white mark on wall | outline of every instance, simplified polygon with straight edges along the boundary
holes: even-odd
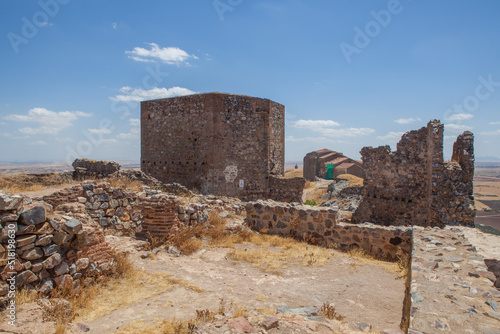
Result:
[[[224,173],[225,179],[227,183],[231,183],[234,182],[238,174],[238,170],[237,166],[233,165],[227,165],[225,169],[223,173]]]
[[[245,180],[241,179],[239,181],[239,188],[244,188],[244,181]]]

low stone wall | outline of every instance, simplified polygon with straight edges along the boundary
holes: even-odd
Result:
[[[110,175],[120,170],[120,166],[118,163],[114,162],[99,161],[86,159],[76,159],[72,165],[75,171],[74,174],[74,178],[77,180],[82,180],[90,177],[95,178],[102,178]]]
[[[61,216],[54,218],[46,217],[52,208],[49,204],[35,202],[27,205],[22,197],[0,193],[0,300],[5,302],[12,298],[14,289],[25,286],[34,287],[43,293],[48,293],[56,286],[64,286],[68,284],[76,289],[80,286],[80,279],[86,274],[91,274],[96,270],[108,270],[113,262],[111,255],[111,250],[105,241],[101,228],[90,220],[81,220],[66,216]]]
[[[262,233],[277,234],[283,236],[290,236],[328,247],[347,250],[353,247],[359,247],[371,254],[380,258],[395,259],[411,252],[411,244],[412,232],[411,228],[397,227],[382,227],[370,223],[360,224],[337,223],[337,211],[329,208],[286,204],[268,201],[247,202],[246,209],[247,215],[246,220],[249,227]]]
[[[166,236],[174,224],[179,223],[190,225],[206,222],[209,210],[222,210],[241,213],[243,206],[239,200],[232,200],[210,196],[196,197],[190,198],[194,201],[202,203],[189,203],[181,204],[177,196],[157,190],[148,190],[141,192],[125,189],[112,187],[109,182],[96,182],[86,181],[81,185],[70,187],[44,197],[44,201],[54,206],[57,211],[76,213],[86,213],[109,234],[133,236],[141,232]]]
[[[302,199],[303,191],[305,184],[305,178],[300,177],[290,178],[282,178],[271,176],[269,178],[269,196],[272,200],[291,203],[292,202],[297,202],[302,203]]]

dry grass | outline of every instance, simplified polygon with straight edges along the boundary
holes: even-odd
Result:
[[[119,188],[130,188],[135,191],[140,191],[143,189],[140,187],[144,186],[144,183],[140,181],[136,180],[132,180],[126,177],[110,177],[105,180],[109,182],[112,187]]]
[[[113,278],[104,284],[97,285],[83,289],[84,293],[72,302],[74,308],[76,321],[91,321],[111,313],[115,310],[121,308],[126,307],[132,304],[165,292],[171,289],[178,281],[169,279],[170,275],[156,273],[152,274],[148,274],[144,271],[135,270],[130,276],[120,279]]]
[[[68,313],[66,308],[55,308],[46,313],[46,318],[54,320],[59,324],[65,324],[71,321],[92,321],[108,314],[117,309],[129,306],[129,305],[165,292],[169,290],[176,285],[179,285],[199,293],[204,290],[184,280],[170,278],[171,275],[158,273],[149,274],[142,270],[135,270],[126,255],[115,255],[115,260],[117,264],[117,268],[113,276],[107,277],[100,277],[99,282],[85,287],[76,292],[73,291],[72,287],[59,287],[53,290],[51,294],[51,298],[63,298],[70,302],[72,313]],[[30,301],[34,298],[29,294],[24,297],[25,302]]]
[[[26,192],[39,191],[47,188],[65,184],[69,184],[66,182],[64,182],[62,178],[57,174],[46,174],[43,178],[36,175],[22,173],[18,173],[19,174],[0,175],[0,190],[2,190],[6,193],[13,193]]]
[[[170,320],[165,319],[157,324],[151,326],[143,320],[135,321],[131,323],[127,326],[123,328],[116,332],[116,334],[134,334],[138,333],[145,334],[193,334],[196,326],[196,322],[192,320],[178,321],[174,319]]]
[[[21,305],[27,303],[34,302],[38,299],[40,298],[40,294],[36,291],[34,290],[22,289],[21,289],[16,291],[16,304]]]
[[[371,255],[361,248],[355,247],[347,252],[351,258],[355,259],[357,261],[351,264],[352,269],[355,270],[359,266],[369,265],[373,265],[377,266],[390,273],[394,273],[398,274],[398,278],[406,278],[409,272],[409,264],[408,257],[401,257],[397,262],[391,262],[378,259]]]
[[[303,177],[303,169],[292,169],[285,171],[284,176],[286,178]]]
[[[322,198],[327,194],[328,190],[326,187],[322,187],[324,188],[312,188],[305,192],[305,200],[314,201],[315,201],[319,204],[325,200],[322,200]]]
[[[338,175],[337,178],[345,180],[349,182],[350,186],[356,186],[358,185],[363,186],[363,178],[358,177],[354,175],[348,174],[340,174],[342,175]]]
[[[280,269],[284,269],[293,266],[301,265],[302,266],[324,266],[334,256],[333,251],[325,248],[310,245],[304,242],[301,242],[291,238],[284,238],[276,236],[256,234],[251,236],[250,241],[253,244],[262,246],[263,249],[252,250],[242,249],[234,250],[228,253],[228,257],[240,261],[245,261],[251,263],[253,267],[259,268],[263,272],[280,275],[281,273]]]
[[[149,245],[148,243],[144,248],[145,251],[149,251],[162,246],[168,242],[168,238],[167,238],[163,236],[157,236],[153,235],[148,231],[146,234],[149,241]]]

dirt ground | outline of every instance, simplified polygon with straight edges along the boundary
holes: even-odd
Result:
[[[131,244],[131,239],[113,237],[112,243],[120,248],[131,251],[130,258],[135,268],[144,270],[151,275],[158,273],[170,274],[169,278],[184,280],[189,284],[175,285],[169,290],[119,308],[94,320],[77,319],[91,330],[87,332],[101,334],[114,333],[134,322],[141,321],[151,324],[166,319],[184,320],[194,318],[197,310],[209,309],[215,311],[219,308],[222,300],[225,304],[274,310],[280,306],[286,305],[290,307],[313,306],[321,307],[325,301],[334,305],[338,314],[345,316],[346,322],[357,321],[372,324],[374,330],[381,330],[385,328],[398,328],[401,318],[404,294],[404,279],[397,279],[397,274],[388,272],[376,265],[361,265],[358,260],[343,253],[331,250],[333,256],[325,266],[296,266],[280,270],[283,274],[279,275],[265,273],[247,263],[230,259],[226,254],[232,249],[207,247],[190,256],[176,256],[163,249],[153,258],[141,258],[142,251],[137,251]],[[29,304],[25,311],[19,311],[20,318],[26,321],[18,333],[49,333],[37,330],[48,326],[37,326],[41,316],[33,305]],[[261,247],[251,244],[236,244],[236,249],[245,249],[249,251]],[[3,322],[0,326],[0,334],[9,327]]]
[[[130,256],[134,265],[151,273],[168,273],[175,279],[183,279],[204,291],[196,292],[189,288],[178,286],[169,291],[120,309],[91,322],[85,322],[91,329],[90,333],[112,333],[134,321],[173,318],[180,320],[192,318],[198,310],[206,309],[217,310],[222,299],[227,303],[233,303],[245,307],[273,309],[286,304],[291,307],[312,306],[320,307],[325,301],[334,304],[338,313],[345,316],[347,321],[364,321],[373,325],[374,329],[397,328],[401,319],[402,305],[404,294],[404,281],[397,278],[396,274],[388,272],[375,265],[356,266],[356,260],[342,253],[333,251],[334,256],[327,265],[322,267],[298,266],[282,269],[283,275],[266,274],[246,262],[237,261],[227,258],[228,248],[205,248],[190,256],[176,256],[163,251],[157,254],[155,259],[142,259],[137,251]],[[249,244],[241,244],[236,247],[250,250],[261,247]]]

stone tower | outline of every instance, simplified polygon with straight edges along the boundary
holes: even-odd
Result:
[[[198,190],[202,193],[238,197],[245,200],[249,200],[268,197],[270,190],[270,177],[284,175],[284,106],[270,100],[246,96],[221,93],[206,93],[186,96],[146,101],[141,102],[141,169],[165,183],[179,183],[189,188]]]

